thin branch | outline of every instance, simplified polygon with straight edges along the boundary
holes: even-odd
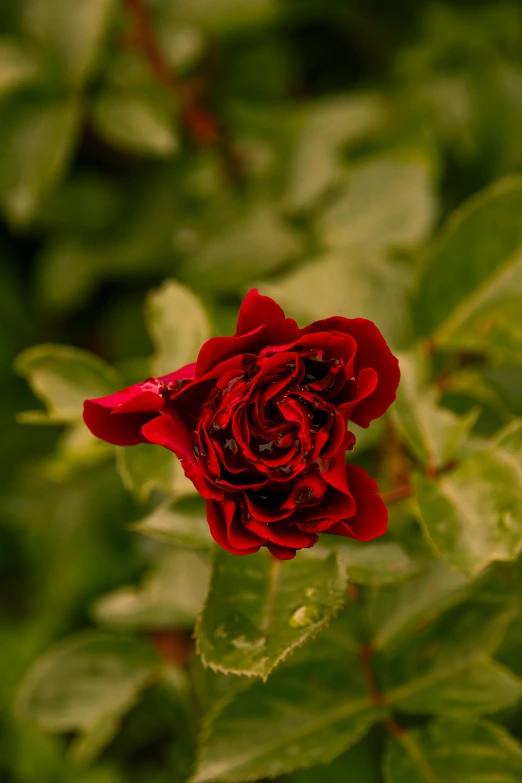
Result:
[[[413,489],[412,484],[408,483],[403,485],[398,486],[386,492],[381,493],[381,497],[385,504],[389,504],[405,498],[409,497],[413,495]]]
[[[386,699],[380,692],[373,668],[372,664],[373,650],[371,643],[361,646],[359,653],[359,658],[364,678],[366,682],[372,701],[375,706],[381,706],[386,703]],[[399,738],[405,735],[405,730],[391,718],[384,721],[384,725],[390,733]]]
[[[228,178],[237,185],[242,184],[243,172],[240,159],[230,144],[227,132],[219,120],[203,103],[201,84],[197,85],[181,80],[167,61],[158,45],[149,19],[144,0],[122,0],[134,22],[135,45],[140,49],[151,70],[166,91],[180,105],[182,121],[194,142],[199,146],[212,146],[219,152]]]

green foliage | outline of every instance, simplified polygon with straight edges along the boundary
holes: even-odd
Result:
[[[304,555],[289,564],[283,564],[268,553],[261,553],[246,568],[238,557],[219,549],[215,552],[213,572],[208,597],[197,627],[198,648],[204,663],[219,671],[267,678],[272,669],[297,647],[316,634],[341,608],[346,590],[346,575],[341,559],[332,554],[325,558]]]
[[[479,448],[462,460],[454,470],[436,481],[419,475],[415,477],[416,494],[426,534],[438,551],[457,567],[471,575],[477,574],[489,563],[496,560],[515,560],[522,548],[522,428],[520,422],[515,421],[484,446]]]
[[[287,0],[21,0],[0,4],[0,422],[2,430],[0,517],[0,693],[0,779],[9,783],[232,783],[277,778],[283,783],[484,783],[522,780],[522,402],[522,55],[522,10],[515,0],[449,3],[421,0],[407,9],[380,0],[318,3]],[[389,527],[384,539],[366,543],[328,536],[290,562],[276,562],[264,551],[242,558],[223,552],[210,537],[204,504],[171,451],[147,444],[118,450],[93,438],[82,423],[82,402],[194,362],[201,344],[214,334],[233,334],[239,302],[252,286],[273,297],[302,324],[334,315],[372,319],[400,357],[402,380],[391,412],[366,430],[354,426],[357,442],[349,461],[370,471],[389,505]]]
[[[500,779],[509,783],[515,783],[520,777],[522,769],[522,747],[500,728],[488,722],[479,723],[449,718],[442,718],[426,727],[391,740],[385,764],[386,783],[434,783],[441,780],[458,783],[471,783],[476,780]]]

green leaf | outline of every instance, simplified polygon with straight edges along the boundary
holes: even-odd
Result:
[[[283,562],[274,558],[267,552],[261,551],[251,558],[246,567],[242,559],[219,548],[215,554],[214,566],[208,597],[196,630],[198,649],[205,663],[216,670],[266,678],[276,665],[295,649],[320,631],[342,607],[346,590],[346,574],[339,556],[332,554],[323,558],[302,551],[295,560]]]
[[[437,406],[438,394],[435,388],[428,386],[426,380],[426,371],[418,357],[412,354],[402,354],[400,358],[401,382],[397,391],[396,401],[391,410],[392,416],[403,438],[417,459],[425,466],[433,470],[445,466],[458,452],[476,421],[480,409],[473,409],[465,416],[460,417],[451,411]]]
[[[228,781],[238,783],[267,777],[271,778],[298,769],[331,761],[358,741],[376,721],[386,715],[385,709],[372,705],[356,660],[344,655],[342,662],[317,662],[286,667],[276,673],[265,683],[257,682],[222,704],[208,714],[203,730],[199,762],[192,783],[205,783],[213,781]]]
[[[141,691],[159,671],[160,661],[150,647],[139,640],[97,631],[87,631],[65,640],[51,649],[33,665],[23,682],[18,694],[16,707],[19,717],[50,732],[89,731],[103,720],[122,715],[135,701]]]
[[[417,574],[419,567],[398,543],[392,542],[379,542],[363,543],[348,539],[341,539],[335,546],[336,550],[340,553],[346,565],[349,580],[364,585],[383,585],[405,580]]]
[[[486,658],[469,668],[454,672],[451,676],[426,682],[423,688],[419,683],[411,694],[401,697],[393,696],[393,702],[401,711],[425,714],[468,714],[477,715],[493,713],[516,703],[522,696],[522,681],[506,668]]]
[[[384,106],[379,96],[370,94],[342,95],[315,101],[309,106],[302,109],[299,124],[298,136],[291,155],[285,204],[292,210],[307,209],[330,187],[344,175],[340,153],[343,147],[363,139],[380,128],[384,118]]]
[[[22,92],[7,97],[0,106],[0,147],[2,151],[2,165],[0,169],[0,202],[8,218],[14,223],[25,223],[33,217],[40,204],[55,186],[64,173],[78,136],[80,119],[80,106],[76,98],[58,98],[37,94]]]
[[[37,58],[15,39],[4,37],[0,39],[0,97],[13,90],[31,83],[35,82],[41,74],[41,68]]]
[[[384,769],[387,783],[485,783],[489,781],[501,783],[518,783],[522,776],[522,747],[501,727],[486,721],[478,722],[447,717],[441,718],[418,730],[405,733],[401,736],[390,738]]]
[[[522,207],[522,178],[513,177],[494,184],[468,202],[450,218],[431,254],[419,287],[415,311],[415,321],[419,332],[424,335],[431,335],[437,346],[484,351],[495,347],[497,341],[518,346],[522,344],[522,227],[520,219]]]
[[[210,574],[209,562],[201,555],[194,552],[178,550],[166,554],[159,562],[154,570],[148,574],[139,587],[123,587],[98,600],[92,608],[93,617],[99,623],[111,629],[132,631],[145,629],[180,628],[188,628],[192,627],[201,608],[207,591]]]
[[[215,291],[226,291],[236,289],[260,276],[264,276],[296,257],[301,251],[301,239],[291,225],[287,224],[270,203],[255,204],[233,218],[225,226],[210,232],[201,249],[187,257],[182,267],[182,276],[192,285],[200,289]]]
[[[108,90],[99,95],[93,107],[93,123],[98,133],[110,145],[135,154],[164,158],[169,157],[178,151],[179,143],[175,130],[174,120],[167,96],[161,92],[145,88],[140,90],[125,91],[121,90]]]
[[[518,608],[510,593],[508,599],[503,595],[496,600],[481,595],[480,591],[472,599],[451,608],[435,621],[416,628],[414,633],[404,637],[395,648],[381,652],[373,660],[375,674],[386,702],[404,711],[425,714],[457,712],[467,712],[471,714],[493,712],[516,701],[520,696],[520,681],[509,671],[492,662],[490,658],[499,646],[515,616]]]
[[[181,513],[176,506],[168,505],[160,506],[142,520],[131,527],[135,531],[167,543],[198,549],[207,549],[213,547],[213,541],[210,534],[205,514],[197,514]]]
[[[367,736],[329,764],[317,766],[295,772],[286,779],[287,783],[315,783],[319,780],[323,783],[339,783],[344,780],[356,783],[381,783],[381,777],[378,750]]]
[[[111,17],[115,4],[114,0],[32,0],[22,8],[25,31],[42,46],[49,57],[58,77],[69,84],[78,85],[87,79],[95,66]]]
[[[264,283],[259,286],[262,293],[271,296],[291,315],[302,323],[338,315],[367,318],[375,322],[391,345],[400,345],[408,325],[408,310],[407,299],[410,286],[410,278],[407,271],[390,261],[373,248],[352,247],[343,250],[337,249],[315,261],[303,265],[274,283]]]
[[[199,298],[179,282],[173,280],[165,282],[159,289],[148,295],[145,311],[145,318],[148,330],[155,347],[152,368],[153,373],[157,375],[167,374],[195,361],[202,345],[211,335],[211,326],[206,312]]]
[[[277,13],[278,7],[275,0],[249,0],[248,4],[240,0],[191,0],[190,4],[176,4],[173,9],[173,13],[181,20],[193,23],[204,28],[209,32],[216,34],[225,34],[229,32],[236,32],[270,22]]]
[[[414,161],[405,161],[383,158],[363,163],[353,168],[345,187],[323,212],[320,222],[320,228],[324,241],[331,247],[343,247],[362,246],[381,250],[392,247],[407,247],[416,245],[428,235],[436,217],[436,205],[431,175],[426,164]]]
[[[34,393],[45,404],[47,411],[46,420],[53,423],[64,423],[81,421],[84,399],[99,397],[110,394],[119,388],[120,380],[116,372],[98,357],[80,349],[67,346],[45,344],[31,347],[18,356],[15,362],[15,371],[25,377]]]
[[[372,645],[376,650],[398,643],[402,637],[416,627],[433,618],[449,607],[463,599],[469,588],[469,582],[463,575],[452,569],[442,561],[434,561],[422,574],[401,585],[392,585],[383,590],[376,589],[368,596],[368,612],[372,635]]]
[[[167,449],[151,444],[139,444],[135,446],[116,449],[118,471],[125,487],[136,496],[140,502],[145,502],[153,491],[159,491],[173,498],[196,493],[193,484],[185,476],[183,470],[177,457]]]
[[[414,477],[415,492],[425,533],[435,548],[454,565],[469,575],[475,575],[493,561],[515,559],[522,550],[522,422],[516,421],[502,430],[494,440],[485,447],[477,450],[461,462],[453,472],[442,476],[437,480],[418,475]]]

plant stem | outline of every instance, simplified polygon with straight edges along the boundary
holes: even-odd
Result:
[[[371,642],[360,647],[359,658],[364,678],[371,696],[372,701],[375,706],[381,706],[386,703],[386,699],[380,692],[372,665],[373,649]],[[390,733],[399,738],[405,735],[405,731],[393,718],[389,718],[383,723]]]
[[[385,504],[389,504],[397,501],[401,499],[409,497],[413,495],[413,489],[412,484],[408,483],[403,485],[398,486],[386,492],[381,493],[381,497]]]
[[[182,121],[194,142],[199,146],[212,146],[220,153],[228,180],[239,186],[244,178],[240,159],[230,145],[228,134],[220,121],[203,103],[201,86],[181,80],[167,61],[157,43],[143,0],[122,0],[134,22],[135,28],[135,44],[141,51],[148,63],[151,70],[167,92],[180,105]]]

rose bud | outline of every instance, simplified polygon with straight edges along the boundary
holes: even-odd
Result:
[[[85,401],[85,422],[95,435],[119,446],[147,442],[161,445],[176,453],[186,473],[207,503],[207,518],[212,536],[221,547],[237,555],[256,553],[263,545],[278,559],[294,558],[296,550],[313,546],[322,532],[368,541],[386,532],[387,511],[375,483],[362,468],[346,464],[346,451],[352,449],[356,438],[347,428],[350,420],[363,427],[383,414],[394,400],[399,380],[399,367],[377,327],[367,319],[327,318],[300,329],[273,300],[252,290],[241,304],[235,336],[211,338],[201,347],[196,363],[165,377],[149,380],[106,398]]]

